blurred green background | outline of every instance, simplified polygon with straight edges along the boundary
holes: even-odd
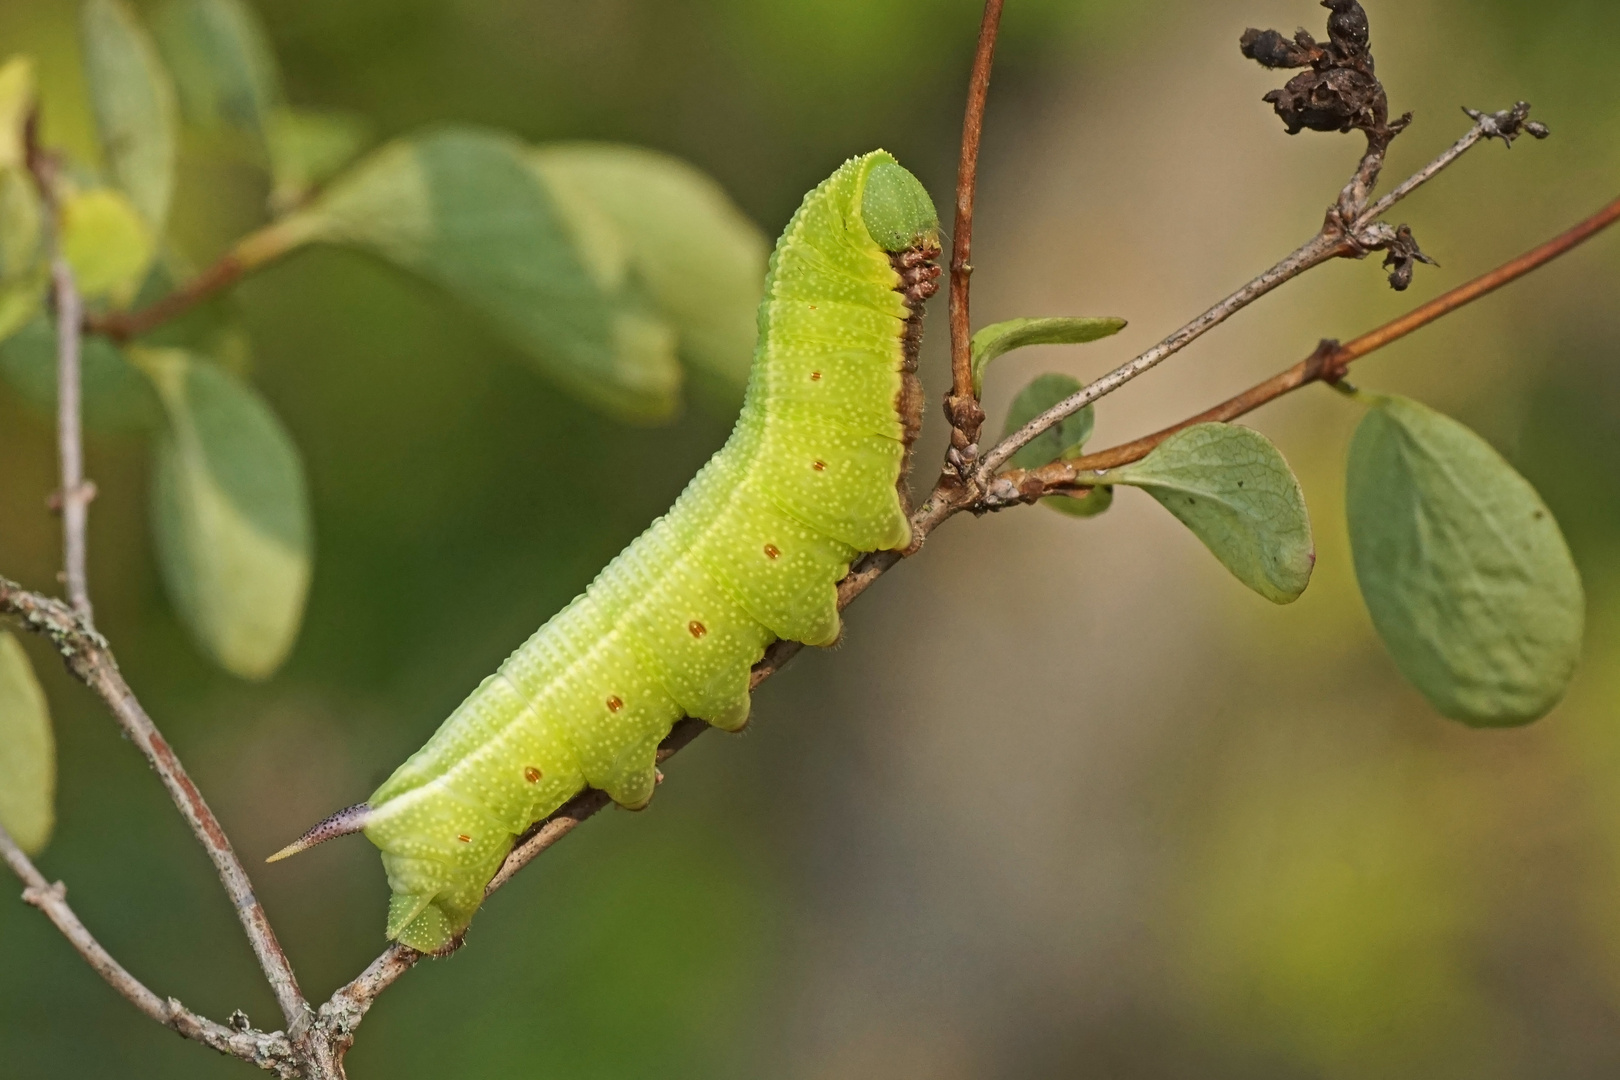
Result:
[[[1341,515],[1343,450],[1357,409],[1322,389],[1254,418],[1294,461],[1315,513],[1320,565],[1305,599],[1281,611],[1243,590],[1145,495],[1090,523],[1035,510],[952,524],[853,610],[843,649],[802,658],[761,691],[745,738],[707,737],[678,759],[648,812],[603,814],[492,900],[457,957],[423,966],[380,1000],[349,1059],[355,1077],[1443,1077],[1612,1077],[1620,1059],[1620,237],[1605,237],[1523,283],[1357,366],[1359,385],[1417,395],[1482,430],[1538,485],[1563,524],[1588,582],[1588,659],[1566,704],[1529,730],[1473,733],[1435,717],[1380,650],[1354,587]],[[314,496],[317,563],[306,627],[291,662],[267,685],[234,682],[197,655],[162,598],[147,539],[145,442],[93,439],[92,590],[124,669],[252,864],[325,813],[365,796],[487,672],[665,506],[726,433],[730,418],[695,410],[665,429],[627,429],[556,393],[477,319],[424,286],[360,256],[315,249],[248,280],[237,293],[254,342],[253,374],[304,452]],[[807,188],[853,151],[892,149],[947,207],[977,4],[894,0],[260,0],[295,103],[365,112],[384,136],[451,119],[504,127],[532,140],[614,138],[668,150],[709,171],[773,235]],[[992,426],[1022,382],[1045,369],[1093,375],[1146,346],[1309,235],[1357,155],[1350,138],[1286,135],[1258,97],[1280,81],[1237,55],[1245,25],[1320,28],[1323,12],[1308,0],[1010,0],[988,126],[976,244],[975,321],[1039,314],[1120,314],[1133,325],[1105,344],[1009,357],[989,380]],[[1396,109],[1418,112],[1391,159],[1403,175],[1466,129],[1458,104],[1494,109],[1528,98],[1555,139],[1481,148],[1399,210],[1441,266],[1395,297],[1371,264],[1336,264],[1288,288],[1100,409],[1104,443],[1174,419],[1305,355],[1321,336],[1349,337],[1563,229],[1620,189],[1620,10],[1609,0],[1371,0],[1375,48]],[[220,1019],[237,1006],[268,1027],[277,1014],[207,864],[136,753],[36,640],[28,642],[57,716],[61,824],[41,863],[111,950],[153,988]],[[37,913],[0,902],[0,1078],[245,1076],[247,1072],[150,1024],[97,980]],[[386,888],[372,848],[355,839],[253,873],[308,993],[321,1000],[379,949]],[[58,562],[51,427],[0,385],[0,573],[49,588]],[[37,56],[53,141],[89,152],[73,3],[0,0],[0,53]],[[266,191],[258,174],[192,153],[177,202],[181,238],[202,259],[260,219]],[[931,316],[925,379],[934,398],[944,387],[942,302]]]

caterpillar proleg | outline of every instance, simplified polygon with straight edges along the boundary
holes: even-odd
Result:
[[[920,425],[922,397],[915,371],[923,302],[936,291],[939,220],[922,184],[884,151],[851,159],[805,197],[772,254],[759,316],[759,337],[744,405],[731,436],[664,515],[608,565],[588,588],[511,655],[365,803],[327,818],[274,860],[340,834],[362,831],[380,849],[392,892],[386,935],[422,952],[443,951],[464,932],[516,836],[589,785],[623,806],[640,809],[654,794],[656,748],[683,714],[735,732],[749,720],[749,671],[774,639],[829,646],[841,632],[835,587],[859,553],[906,547],[910,536],[903,484],[910,447]]]

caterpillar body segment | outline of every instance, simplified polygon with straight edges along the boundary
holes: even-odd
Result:
[[[806,197],[773,252],[759,316],[760,334],[744,406],[730,438],[665,514],[606,567],[590,586],[514,652],[370,798],[341,821],[342,831],[362,830],[380,848],[391,888],[387,935],[426,953],[455,946],[517,835],[590,785],[631,809],[645,805],[654,791],[656,748],[683,714],[735,731],[749,719],[749,671],[774,639],[830,645],[839,635],[836,584],[861,552],[902,548],[911,540],[903,485],[907,456],[919,422],[921,396],[914,373],[922,303],[935,290],[938,221],[922,185],[883,151],[851,159]],[[290,849],[337,834],[325,823]]]

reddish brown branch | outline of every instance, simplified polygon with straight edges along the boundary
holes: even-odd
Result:
[[[1004,0],[986,0],[969,83],[964,119],[955,199],[952,255],[950,260],[949,317],[952,370],[952,389],[946,401],[946,415],[952,425],[952,461],[966,472],[976,455],[975,446],[985,417],[973,388],[971,364],[971,325],[969,305],[972,233],[977,174],[986,102]]]
[[[1576,248],[1620,220],[1620,197],[1572,228],[1519,257],[1343,345],[1325,340],[1310,357],[1216,406],[1153,434],[1071,461],[1054,463],[1036,470],[1008,472],[999,476],[991,495],[994,504],[1033,499],[1057,490],[1071,490],[1093,474],[1140,460],[1171,435],[1195,424],[1230,421],[1315,381],[1334,382],[1341,378],[1349,364],[1487,295]]]
[[[147,307],[137,311],[115,312],[92,316],[86,320],[86,329],[103,334],[121,343],[134,339],[183,314],[239,281],[248,268],[234,252],[229,252],[195,278]]]

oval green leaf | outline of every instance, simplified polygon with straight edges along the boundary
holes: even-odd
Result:
[[[148,34],[124,0],[85,0],[80,15],[86,77],[102,151],[111,176],[126,194],[154,233],[161,233],[166,222],[174,184],[177,118],[175,89]]]
[[[0,824],[29,855],[37,854],[47,844],[53,827],[56,774],[55,749],[47,703],[28,658],[20,643],[10,634],[0,630]]]
[[[1011,465],[1020,469],[1034,469],[1057,460],[1078,457],[1094,429],[1095,415],[1092,405],[1088,405],[1064,419],[1020,449],[1010,460]],[[1037,377],[1021,391],[1010,406],[1004,427],[1003,438],[1010,436],[1043,412],[1081,390],[1083,386],[1071,376],[1049,373]]]
[[[116,303],[131,299],[157,253],[153,231],[123,192],[109,188],[94,188],[75,193],[62,200],[60,207],[60,241],[62,254],[72,266],[79,289],[87,297],[112,295]]]
[[[683,161],[661,153],[628,146],[605,144],[562,144],[532,150],[531,161],[549,189],[581,252],[597,252],[608,292],[621,290],[628,275],[640,282],[661,315],[676,328],[680,358],[728,408],[740,401],[752,362],[758,331],[757,314],[770,246],[768,240],[710,177]],[[598,217],[604,215],[613,235],[604,235]]]
[[[268,134],[273,114],[283,103],[279,71],[266,34],[255,11],[242,0],[170,0],[160,9],[154,24],[158,46],[172,73],[185,119],[201,131],[235,140],[246,155],[268,163]]]
[[[973,335],[971,342],[972,379],[975,395],[981,395],[984,372],[992,361],[1010,351],[1027,346],[1049,344],[1077,344],[1091,342],[1116,334],[1128,325],[1126,320],[1114,317],[1051,317],[1047,318],[1019,318],[986,326]]]
[[[41,310],[48,281],[48,271],[41,245],[42,208],[33,181],[21,167],[0,167],[0,341],[7,339]]]
[[[26,124],[35,107],[36,97],[35,67],[32,58],[24,56],[14,56],[0,66],[0,169],[27,169]]]
[[[627,420],[654,421],[669,417],[678,406],[681,371],[675,355],[675,331],[655,315],[651,299],[632,282],[615,294],[598,281],[600,250],[583,257],[553,198],[528,159],[528,148],[505,135],[468,129],[446,129],[384,145],[338,179],[314,203],[285,222],[287,229],[309,239],[362,247],[436,284],[486,316],[546,372],[577,395]]]
[[[140,370],[126,360],[119,348],[103,336],[89,335],[81,343],[81,386],[83,421],[88,429],[104,432],[140,430],[151,427],[162,414],[150,381]],[[0,344],[0,374],[18,393],[19,397],[46,417],[55,417],[57,396],[57,343],[54,323],[46,316],[38,313],[26,326]]]
[[[1533,487],[1486,442],[1462,424],[1407,398],[1376,398],[1351,443],[1347,479],[1347,513],[1357,578],[1374,624],[1399,667],[1443,715],[1477,726],[1511,726],[1544,716],[1563,696],[1578,664],[1584,631],[1584,596],[1579,574],[1557,523]]]
[[[155,452],[152,523],[165,586],[175,609],[202,649],[226,670],[245,679],[265,679],[281,665],[296,640],[311,574],[311,533],[306,485],[296,447],[273,413],[251,388],[215,365],[174,349],[133,349],[130,357],[153,379],[168,421]]]
[[[1282,455],[1268,439],[1252,429],[1231,424],[1209,423],[1196,425],[1171,436],[1143,460],[1107,473],[1108,482],[1143,488],[1189,528],[1240,581],[1272,602],[1286,605],[1299,597],[1309,583],[1315,560],[1310,522],[1300,485]]]
[[[1088,404],[1023,447],[1009,460],[1012,467],[1033,470],[1054,461],[1079,457],[1093,430],[1095,417],[1093,405]],[[1066,375],[1050,373],[1036,378],[1014,399],[1004,425],[1003,438],[1010,436],[1043,412],[1082,389],[1078,380]],[[1040,500],[1042,505],[1071,517],[1093,517],[1105,511],[1112,505],[1113,495],[1111,489],[1099,486],[1080,496],[1053,496]]]

